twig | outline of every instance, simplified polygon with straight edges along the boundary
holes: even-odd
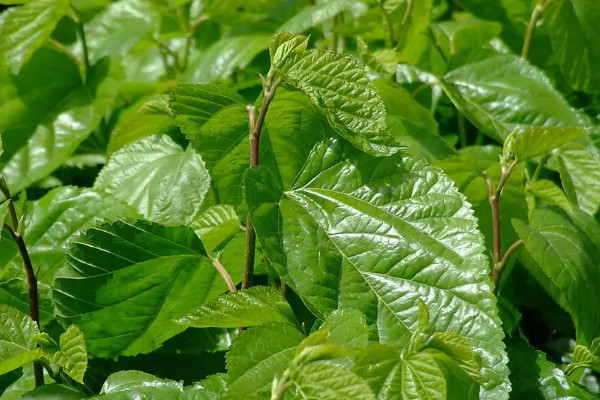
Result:
[[[250,162],[250,167],[256,167],[259,163],[259,144],[260,136],[268,108],[274,97],[277,88],[281,81],[279,78],[275,82],[271,83],[271,73],[263,81],[264,98],[257,119],[255,116],[255,111],[254,107],[248,107],[249,115],[249,122]],[[247,215],[246,232],[246,246],[244,272],[242,284],[242,289],[248,288],[252,283],[254,271],[255,245],[256,237],[250,213],[249,211]]]
[[[5,222],[3,224],[16,244],[21,255],[27,276],[30,312],[30,316],[34,320],[38,327],[40,326],[38,293],[38,284],[28,251],[22,235],[23,220],[19,221],[10,191],[4,177],[0,177],[0,190],[8,202],[8,207],[12,222],[12,226]],[[44,385],[43,368],[39,363],[34,362],[34,374],[36,387]]]
[[[401,23],[402,26],[405,26],[408,21],[408,19],[410,16],[413,6],[413,0],[407,0],[407,7],[405,13],[405,14]]]
[[[527,59],[530,48],[534,30],[537,23],[539,17],[548,7],[553,0],[544,0],[543,4],[541,0],[536,4],[533,10],[528,24],[525,37],[521,55],[522,58]]]
[[[378,0],[378,4],[383,14],[386,21],[386,23],[388,27],[388,34],[390,42],[393,47],[396,47],[398,43],[396,39],[395,38],[395,34],[393,25],[393,21],[390,15],[385,8],[385,7],[382,0]],[[409,7],[407,4],[407,11],[409,11]]]
[[[226,283],[230,292],[233,293],[237,291],[237,290],[233,281],[231,277],[225,268],[220,262],[219,260],[213,260],[213,265],[221,275],[224,280]]]

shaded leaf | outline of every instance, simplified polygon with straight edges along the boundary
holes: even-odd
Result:
[[[89,353],[94,356],[109,357],[147,353],[157,348],[161,343],[184,330],[184,327],[172,321],[188,313],[196,306],[210,300],[226,290],[226,284],[214,268],[201,243],[192,230],[184,227],[168,228],[146,222],[139,221],[135,223],[119,222],[102,224],[88,229],[72,246],[67,256],[66,266],[57,274],[53,296],[56,307],[56,314],[63,324],[75,324],[83,331]],[[229,271],[234,281],[239,282],[241,271]]]

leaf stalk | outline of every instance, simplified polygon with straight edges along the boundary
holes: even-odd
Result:
[[[16,244],[22,258],[27,278],[30,312],[31,317],[39,328],[40,324],[39,311],[38,288],[38,283],[24,239],[22,234],[24,221],[18,219],[12,196],[4,177],[0,176],[0,189],[8,203],[8,207],[12,222],[12,226],[5,222],[3,224]],[[34,374],[36,387],[44,385],[43,369],[41,364],[34,362]]]
[[[527,59],[530,48],[533,35],[537,22],[541,14],[546,10],[553,0],[540,0],[536,5],[533,10],[528,24],[525,37],[521,55],[522,59]]]

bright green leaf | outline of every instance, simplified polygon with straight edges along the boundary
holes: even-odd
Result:
[[[39,334],[38,328],[34,321],[27,315],[11,307],[0,304],[0,375],[2,375],[32,362],[40,358],[41,354],[41,349],[36,348],[36,344],[33,338],[34,335]]]
[[[271,61],[271,65],[276,68],[289,57],[302,52],[307,49],[309,37],[308,36],[291,34],[286,32],[278,32],[273,38],[269,46]]]
[[[364,67],[357,63],[355,59],[348,55],[342,55],[323,50],[311,50],[296,55],[287,59],[278,70],[284,81],[298,88],[307,94],[316,105],[323,109],[331,125],[339,134],[352,143],[358,148],[373,155],[391,155],[399,150],[391,136],[385,132],[385,106],[381,97],[367,75]]]
[[[530,128],[517,130],[509,135],[506,139],[504,147],[504,155],[507,157],[512,154],[516,157],[518,161],[523,161],[541,155],[545,155],[552,150],[565,144],[585,133],[586,129],[580,128],[550,127],[532,127]]]
[[[131,205],[143,216],[152,221],[169,225],[186,225],[192,223],[199,211],[210,184],[210,178],[199,155],[190,147],[185,151],[167,136],[156,136],[143,139],[133,144],[126,146],[115,153],[97,177],[94,187],[99,190],[103,190]]]
[[[83,383],[83,378],[87,368],[88,362],[88,356],[83,334],[79,328],[75,325],[70,325],[62,335],[61,333],[59,343],[60,347],[60,351],[54,355],[54,362],[63,368],[66,373],[77,382]]]
[[[446,380],[443,371],[437,363],[434,357],[426,353],[417,353],[402,361],[401,369],[402,383],[401,395],[402,400],[445,399],[447,394]]]
[[[269,287],[258,286],[231,293],[225,294],[195,309],[182,318],[178,322],[195,327],[221,327],[228,328],[253,326],[273,322],[285,322],[295,325],[297,321],[289,304],[278,291]]]
[[[401,348],[406,346],[417,325],[417,298],[423,299],[431,312],[433,332],[455,332],[466,338],[483,360],[483,381],[482,398],[505,398],[507,391],[507,373],[501,341],[503,335],[492,299],[483,239],[469,205],[450,180],[437,169],[400,157],[377,158],[361,153],[337,140],[319,144],[313,149],[305,166],[290,189],[282,192],[266,168],[253,168],[246,173],[246,197],[262,247],[274,267],[317,316],[327,315],[335,309],[354,308],[363,312],[380,341]],[[452,319],[440,318],[444,315],[452,315]]]
[[[292,370],[291,376],[291,380],[298,389],[299,397],[304,400],[375,400],[376,398],[367,383],[355,374],[344,370],[337,367],[319,363],[311,363],[298,369]]]

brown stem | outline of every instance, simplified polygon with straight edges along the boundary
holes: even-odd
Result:
[[[27,276],[30,311],[30,315],[39,328],[40,324],[39,311],[38,288],[38,284],[28,251],[22,235],[22,223],[18,219],[12,196],[4,178],[0,176],[0,190],[8,202],[8,208],[13,223],[13,227],[4,222],[3,224],[16,244],[21,255]],[[43,370],[41,365],[37,361],[34,365],[34,374],[36,387],[42,386],[44,383]]]
[[[532,12],[527,28],[521,55],[522,58],[527,59],[532,40],[533,34],[537,21],[539,17],[547,8],[553,0],[546,0],[542,3],[541,1],[537,3]]]
[[[492,273],[493,293],[496,295],[498,291],[500,276],[504,268],[506,262],[511,253],[520,245],[519,241],[514,244],[507,250],[506,254],[502,258],[501,243],[500,218],[500,213],[499,204],[501,195],[504,187],[513,170],[517,163],[515,159],[502,173],[498,186],[495,189],[493,182],[486,172],[482,173],[486,183],[488,191],[488,196],[491,207],[492,215],[493,239],[493,266]]]
[[[231,277],[225,268],[220,262],[219,260],[213,260],[213,265],[221,275],[224,280],[226,283],[230,292],[233,293],[237,291],[237,290],[233,281]]]
[[[264,97],[257,120],[255,117],[255,112],[254,107],[248,107],[249,115],[249,122],[250,162],[250,167],[256,167],[259,163],[259,144],[260,136],[267,112],[270,104],[274,97],[277,88],[281,81],[279,78],[271,84],[270,74],[263,82],[264,86]],[[252,283],[254,271],[254,264],[256,235],[254,230],[250,212],[248,212],[246,226],[246,242],[245,261],[242,285],[242,289],[248,288]]]

